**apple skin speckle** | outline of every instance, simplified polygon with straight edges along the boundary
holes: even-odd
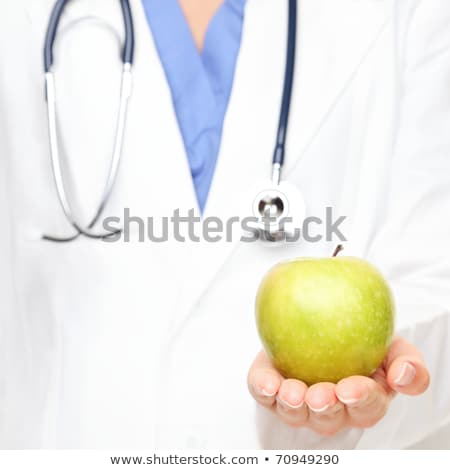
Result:
[[[393,296],[387,283],[377,269],[364,260],[351,257],[320,258],[301,258],[278,264],[264,277],[258,291],[256,301],[256,321],[259,334],[265,349],[277,369],[287,378],[295,378],[309,385],[320,382],[336,383],[343,378],[355,375],[371,375],[382,363],[392,340],[395,318],[395,308]]]

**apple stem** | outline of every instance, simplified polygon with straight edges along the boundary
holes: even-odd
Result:
[[[341,244],[337,246],[333,253],[332,257],[336,257],[340,252],[344,250],[343,244],[342,246]]]

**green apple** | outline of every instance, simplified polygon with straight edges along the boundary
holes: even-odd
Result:
[[[354,375],[370,375],[380,366],[388,350],[393,334],[395,310],[393,296],[387,283],[379,272],[366,261],[352,257],[332,257],[323,259],[301,258],[276,265],[264,278],[258,291],[256,302],[256,316],[258,331],[263,344],[275,367],[286,377],[302,380],[309,385],[320,382],[337,382],[343,378]]]

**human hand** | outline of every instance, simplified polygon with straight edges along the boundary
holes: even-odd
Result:
[[[295,428],[307,427],[323,435],[332,435],[346,428],[369,428],[375,425],[387,412],[390,402],[398,392],[407,395],[421,395],[429,386],[429,373],[419,352],[413,345],[402,338],[395,338],[383,363],[371,377],[355,376],[345,378],[336,384],[330,383],[318,383],[309,387],[301,381],[294,379],[285,379],[274,367],[264,351],[259,353],[250,369],[248,376],[248,386],[251,394],[260,405],[271,410],[285,423]]]

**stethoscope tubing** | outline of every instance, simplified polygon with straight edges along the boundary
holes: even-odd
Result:
[[[288,11],[288,27],[285,71],[282,100],[281,105],[278,128],[276,138],[276,142],[273,154],[272,167],[272,181],[276,187],[279,185],[281,178],[281,172],[284,164],[285,156],[285,151],[289,120],[295,69],[297,36],[297,0],[289,0]]]
[[[113,233],[103,234],[92,233],[92,229],[99,220],[109,200],[114,187],[121,159],[129,99],[131,95],[132,81],[132,75],[131,71],[134,58],[135,40],[133,18],[129,0],[120,0],[124,23],[125,37],[122,52],[123,71],[120,95],[120,105],[118,114],[114,149],[106,182],[102,197],[94,216],[87,228],[83,228],[74,215],[64,182],[58,142],[58,134],[56,112],[55,78],[52,71],[54,60],[54,45],[61,17],[67,4],[71,0],[57,0],[50,17],[44,44],[44,66],[46,81],[46,95],[51,159],[54,181],[61,207],[67,220],[77,233],[71,237],[61,238],[44,235],[43,239],[55,242],[67,242],[75,240],[82,235],[89,238],[102,239],[116,235],[120,230]],[[285,72],[280,113],[275,145],[272,162],[272,182],[275,187],[280,185],[285,156],[285,152],[294,78],[297,36],[297,0],[288,0],[288,24]]]

